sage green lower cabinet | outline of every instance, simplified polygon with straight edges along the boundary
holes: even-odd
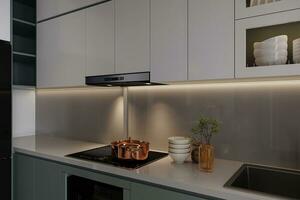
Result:
[[[16,200],[34,200],[35,198],[35,187],[34,189],[35,181],[35,159],[30,157],[16,154],[14,155],[13,164],[13,199]]]
[[[62,170],[62,166],[52,162],[44,161],[46,160],[35,159],[35,194],[36,200],[64,200],[65,198],[65,181]]]
[[[114,175],[106,174],[99,172],[78,167],[67,165],[26,155],[25,154],[15,153],[14,156],[14,177],[13,188],[14,200],[67,200],[67,181],[69,176],[77,176],[124,189],[123,190],[123,200],[164,200],[168,199],[177,200],[206,200],[198,196],[195,196],[188,194],[159,187],[131,181],[125,178],[118,177]],[[215,198],[206,198],[212,200]]]
[[[64,177],[62,171],[62,167],[54,162],[50,162],[21,154],[14,154],[14,163],[13,161],[14,168],[13,175],[14,179],[13,186],[13,199],[16,200],[64,200]]]
[[[131,200],[165,200],[169,199],[176,200],[205,200],[205,199],[194,196],[189,195],[182,193],[168,190],[157,187],[150,186],[145,184],[136,183],[132,183],[131,192]]]

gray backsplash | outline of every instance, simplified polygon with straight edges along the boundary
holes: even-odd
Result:
[[[119,88],[109,89],[95,88],[83,89],[55,89],[37,90],[36,109],[36,128],[37,134],[49,134],[57,136],[84,140],[91,141],[96,141],[106,143],[124,137],[123,132],[123,105],[122,90]]]
[[[300,82],[280,82],[236,83],[197,85],[163,86],[129,88],[129,135],[134,138],[150,141],[152,149],[167,150],[167,137],[175,135],[190,136],[192,127],[200,114],[217,118],[222,122],[221,131],[213,140],[216,148],[216,156],[222,158],[300,169]],[[114,89],[83,89],[79,91],[72,89],[57,91],[38,90],[37,95],[37,129],[39,133],[50,133],[61,136],[100,142],[106,142],[124,137],[122,130],[123,123],[122,100],[122,89]]]

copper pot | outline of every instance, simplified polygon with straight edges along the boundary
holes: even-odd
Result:
[[[147,142],[136,140],[132,140],[130,137],[129,139],[117,141],[115,141],[111,143],[112,151],[113,156],[117,157],[118,159],[127,160],[145,160],[148,158],[149,148],[149,143]]]

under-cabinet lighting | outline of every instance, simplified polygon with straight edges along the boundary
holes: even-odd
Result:
[[[300,77],[299,77],[293,79],[285,78],[277,79],[273,78],[261,79],[241,79],[227,80],[209,81],[193,82],[171,83],[168,85],[160,85],[148,87],[146,86],[134,87],[130,87],[131,90],[153,90],[157,89],[161,90],[178,89],[201,88],[221,88],[244,87],[252,87],[256,88],[273,87],[285,87],[300,86]]]
[[[174,82],[166,83],[166,85],[153,85],[150,83],[145,83],[145,86],[137,86],[139,87],[132,86],[128,87],[132,90],[143,90],[148,89],[146,90],[161,89],[177,89],[200,88],[219,88],[242,87],[253,87],[260,88],[266,86],[270,87],[289,86],[287,87],[296,86],[300,86],[300,77],[283,77],[279,78],[274,78],[240,79],[216,80],[200,81]],[[110,87],[113,85],[108,84],[109,87],[88,86],[82,87],[76,87],[54,88],[45,88],[37,89],[37,91],[47,91],[64,92],[68,91],[68,92],[91,91],[99,90],[104,91],[104,90],[109,91],[115,91],[117,90],[122,91],[122,87]],[[152,87],[148,87],[149,84]]]

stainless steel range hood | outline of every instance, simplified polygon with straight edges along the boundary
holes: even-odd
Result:
[[[86,77],[86,85],[92,85],[108,87],[117,86],[124,86],[122,87],[129,86],[136,86],[155,85],[162,85],[158,83],[154,83],[150,82],[150,72],[138,72],[136,73],[116,74],[109,75],[89,76]]]

